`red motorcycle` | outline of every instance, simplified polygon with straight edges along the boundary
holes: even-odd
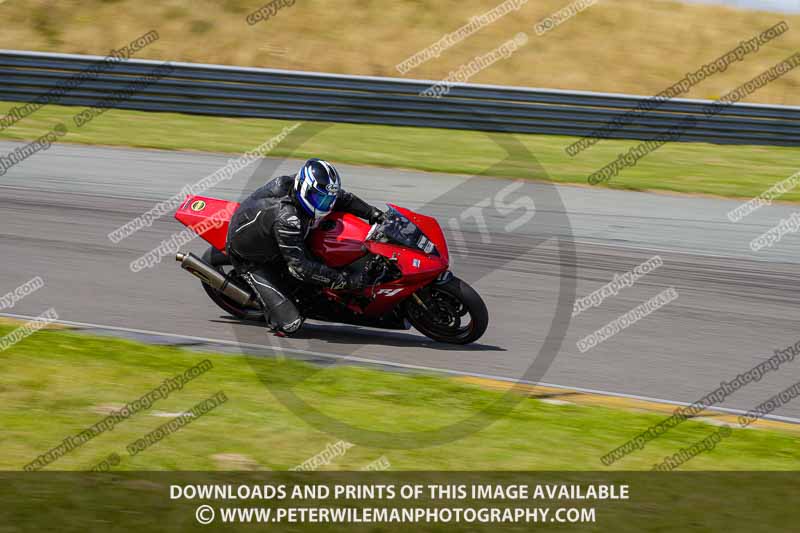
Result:
[[[363,272],[372,283],[364,289],[335,291],[328,288],[298,283],[291,296],[307,319],[389,329],[409,329],[411,325],[425,335],[437,341],[458,344],[472,343],[484,334],[488,324],[488,310],[476,290],[450,273],[448,247],[442,230],[436,219],[390,204],[384,223],[372,225],[350,214],[334,212],[319,221],[307,238],[310,252],[330,267]],[[232,267],[225,251],[229,222],[239,203],[198,196],[188,196],[174,217],[212,245],[201,258],[191,253],[178,253],[176,258],[183,268],[202,280],[203,289],[217,305],[233,316],[245,320],[263,320],[263,316],[252,292]]]

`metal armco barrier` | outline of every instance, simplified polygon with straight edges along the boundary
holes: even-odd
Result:
[[[454,84],[447,95],[438,99],[418,94],[436,82],[428,81],[170,62],[174,69],[170,74],[113,105],[117,108],[235,117],[289,119],[575,136],[589,136],[649,98],[627,95],[482,85]],[[800,107],[752,104],[736,104],[725,108],[713,118],[704,117],[703,109],[712,102],[703,100],[674,99],[664,102],[653,111],[632,113],[627,124],[604,135],[610,138],[646,140],[668,132],[689,117],[697,117],[697,125],[681,134],[682,141],[742,144],[800,146]],[[0,101],[30,102],[64,85],[81,71],[104,62],[104,57],[0,50]],[[162,62],[131,59],[81,83],[51,103],[82,106],[102,105],[102,100],[114,91],[123,91],[132,81],[153,71]]]

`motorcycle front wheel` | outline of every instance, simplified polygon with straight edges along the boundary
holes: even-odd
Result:
[[[454,277],[445,283],[439,284],[432,284],[418,291],[406,302],[406,315],[410,323],[419,331],[435,341],[454,344],[466,344],[477,341],[486,331],[488,324],[488,309],[480,296],[471,286],[458,278]]]

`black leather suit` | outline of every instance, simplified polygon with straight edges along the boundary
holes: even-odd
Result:
[[[347,277],[343,272],[329,267],[312,256],[305,246],[305,239],[314,220],[299,207],[294,196],[294,176],[282,176],[274,179],[258,189],[242,202],[232,217],[228,234],[228,252],[233,265],[259,297],[269,329],[291,334],[297,331],[304,320],[295,304],[289,296],[292,284],[298,281],[342,289],[347,283]],[[340,189],[333,211],[344,211],[369,220],[381,212],[352,194]]]

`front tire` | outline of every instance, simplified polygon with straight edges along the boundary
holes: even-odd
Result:
[[[444,284],[432,284],[418,291],[407,302],[406,315],[410,323],[419,331],[435,341],[461,345],[475,342],[484,334],[488,326],[488,309],[480,296],[471,286],[458,278],[454,277]],[[468,315],[470,321],[463,325],[464,318]]]

